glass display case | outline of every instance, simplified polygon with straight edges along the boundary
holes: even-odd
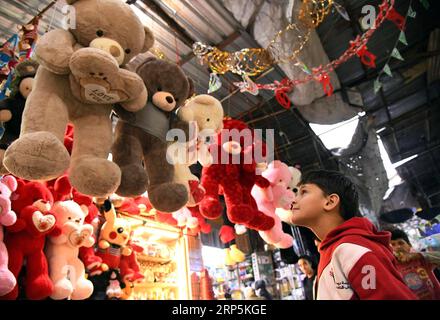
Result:
[[[135,254],[144,278],[141,282],[133,284],[129,299],[134,300],[187,300],[192,298],[190,280],[188,244],[188,236],[184,229],[174,227],[139,216],[123,215],[130,222],[133,231],[132,238],[135,243],[143,248],[143,252]]]

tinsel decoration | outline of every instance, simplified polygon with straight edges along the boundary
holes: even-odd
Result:
[[[274,62],[270,54],[265,49],[259,48],[248,48],[235,52],[222,51],[215,47],[204,44],[200,42],[193,43],[193,52],[201,61],[209,66],[212,71],[218,74],[224,74],[230,71],[237,74],[242,75],[254,76],[259,74],[269,68]]]
[[[202,64],[208,65],[212,72],[221,75],[228,72],[232,72],[241,76],[255,76],[265,71],[275,64],[280,63],[284,63],[296,60],[298,55],[304,48],[310,38],[312,29],[318,26],[330,12],[334,0],[305,0],[296,23],[292,23],[283,29],[276,33],[273,39],[269,44],[267,48],[247,48],[234,52],[223,51],[215,47],[199,42],[193,43],[193,51],[196,57],[198,57]],[[295,46],[288,56],[283,57],[281,47],[284,43],[281,37],[288,33],[292,36],[288,38],[296,38]]]
[[[395,0],[383,0],[382,4],[379,7],[375,22],[376,28],[370,29],[363,34],[357,36],[354,40],[350,42],[349,48],[338,58],[325,65],[312,68],[312,73],[301,79],[291,80],[293,79],[285,79],[282,81],[275,81],[270,84],[257,84],[258,89],[276,91],[282,89],[292,90],[296,86],[307,83],[314,80],[322,83],[325,94],[331,94],[333,91],[331,85],[329,74],[341,65],[350,59],[354,56],[359,55],[364,56],[364,62],[370,65],[374,62],[373,55],[368,53],[366,45],[372,36],[387,19],[390,11],[394,8],[394,4]],[[243,84],[241,83],[233,83],[239,87]]]
[[[315,28],[319,26],[323,21],[328,14],[329,14],[333,4],[333,0],[304,0],[301,7],[299,15],[299,20],[303,23],[310,28]]]

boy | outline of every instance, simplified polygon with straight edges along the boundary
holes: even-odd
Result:
[[[338,172],[319,170],[304,175],[301,180],[298,192],[292,205],[292,213],[291,223],[310,228],[322,242],[320,246],[320,262],[318,266],[317,283],[317,299],[377,299],[418,299],[403,281],[395,265],[396,261],[393,255],[390,244],[390,232],[378,232],[370,221],[358,215],[358,195],[353,183]]]
[[[427,300],[440,300],[440,285],[433,272],[433,268],[440,266],[440,252],[428,252],[418,253],[413,250],[407,235],[404,231],[397,229],[391,230],[391,245],[398,262],[397,267],[407,285],[420,299]]]

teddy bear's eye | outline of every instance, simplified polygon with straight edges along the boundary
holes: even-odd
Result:
[[[98,30],[96,33],[96,34],[98,37],[102,37],[104,34],[105,33],[101,30]]]
[[[210,120],[210,118],[207,118],[206,121],[209,122]]]
[[[131,49],[125,49],[125,53],[128,54],[132,53],[131,52]]]
[[[68,220],[71,220],[73,218],[69,217],[68,216]]]

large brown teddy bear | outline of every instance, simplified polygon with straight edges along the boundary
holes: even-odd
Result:
[[[68,31],[60,29],[46,33],[37,44],[35,55],[40,64],[33,90],[27,100],[24,112],[20,138],[9,147],[4,158],[4,165],[10,172],[19,177],[30,180],[50,180],[61,175],[69,168],[69,177],[73,187],[82,193],[92,196],[107,196],[116,190],[120,182],[121,172],[117,165],[107,159],[112,143],[112,130],[110,116],[113,104],[118,103],[127,110],[135,112],[143,108],[147,100],[147,91],[142,80],[137,74],[121,68],[136,55],[147,50],[152,46],[154,39],[149,29],[144,26],[127,4],[119,0],[67,0],[67,4],[72,4],[76,13],[76,26]],[[64,134],[68,121],[75,125],[75,138],[71,159],[63,143]]]
[[[121,183],[116,193],[121,196],[136,196],[148,191],[149,200],[155,209],[165,212],[171,212],[176,211],[183,207],[188,202],[188,195],[186,187],[182,184],[174,182],[174,166],[167,161],[166,155],[168,144],[166,137],[168,130],[172,128],[182,128],[187,134],[188,124],[178,119],[175,115],[174,110],[184,104],[191,91],[191,82],[185,75],[180,67],[166,61],[153,58],[147,58],[137,65],[136,71],[144,81],[149,93],[149,100],[145,108],[136,113],[129,113],[116,107],[116,111],[120,118],[116,126],[114,144],[112,148],[113,161],[120,166],[122,172]]]

